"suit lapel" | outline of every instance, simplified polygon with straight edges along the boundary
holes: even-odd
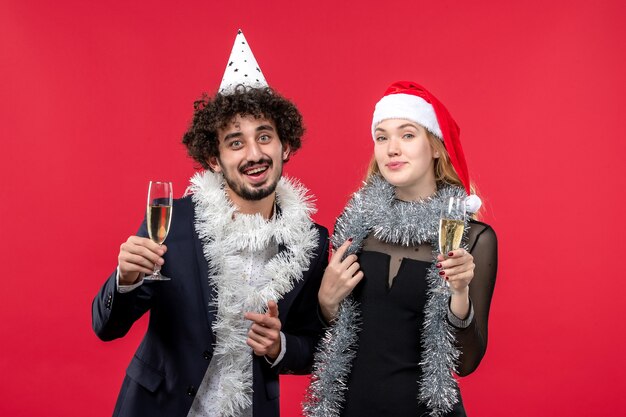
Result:
[[[214,298],[212,292],[213,292],[209,285],[209,265],[203,253],[202,243],[195,228],[195,211],[192,210],[191,222],[192,224],[194,248],[196,254],[196,258],[198,266],[198,270],[197,279],[199,280],[198,284],[202,291],[203,300],[209,326],[212,330],[210,331],[213,344],[215,344],[215,335],[212,329],[212,325],[215,319],[216,313],[214,307],[210,306]]]

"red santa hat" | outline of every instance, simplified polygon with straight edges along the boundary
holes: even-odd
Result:
[[[471,195],[468,169],[461,144],[459,139],[460,129],[445,106],[427,90],[419,84],[409,81],[397,81],[390,85],[385,92],[384,97],[376,104],[373,116],[372,129],[372,134],[375,139],[375,127],[381,122],[388,119],[404,119],[412,121],[422,126],[442,141],[450,157],[451,162],[464,187],[467,194]],[[472,209],[475,204],[472,202],[468,202]],[[479,197],[471,196],[470,201]]]

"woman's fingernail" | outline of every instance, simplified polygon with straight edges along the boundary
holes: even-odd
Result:
[[[448,255],[450,257],[454,255],[454,253],[453,252],[449,252]]]
[[[449,277],[445,277],[445,280],[448,281],[449,279]]]
[[[446,274],[445,273],[444,271],[440,271],[439,274],[440,275],[442,276]]]
[[[441,268],[442,267],[441,263],[437,263],[436,266],[437,268]]]
[[[352,237],[351,237],[347,240],[350,242],[352,242],[354,238]]]

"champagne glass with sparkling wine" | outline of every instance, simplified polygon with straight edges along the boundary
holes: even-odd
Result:
[[[449,197],[441,209],[439,228],[439,250],[444,258],[448,258],[448,253],[459,248],[461,243],[464,231],[466,210],[465,198],[457,197]],[[448,288],[449,285],[446,281],[444,288]]]
[[[166,238],[169,231],[171,221],[173,197],[171,182],[166,182],[150,181],[148,194],[146,219],[147,223],[147,227],[150,239],[161,246]],[[159,265],[155,264],[153,274],[144,277],[144,280],[163,281],[171,280],[161,274]]]

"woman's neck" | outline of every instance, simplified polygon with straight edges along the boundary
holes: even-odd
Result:
[[[403,201],[415,201],[427,198],[435,194],[437,190],[437,186],[435,181],[426,183],[416,184],[410,186],[402,187],[396,187],[395,192],[396,198]]]

